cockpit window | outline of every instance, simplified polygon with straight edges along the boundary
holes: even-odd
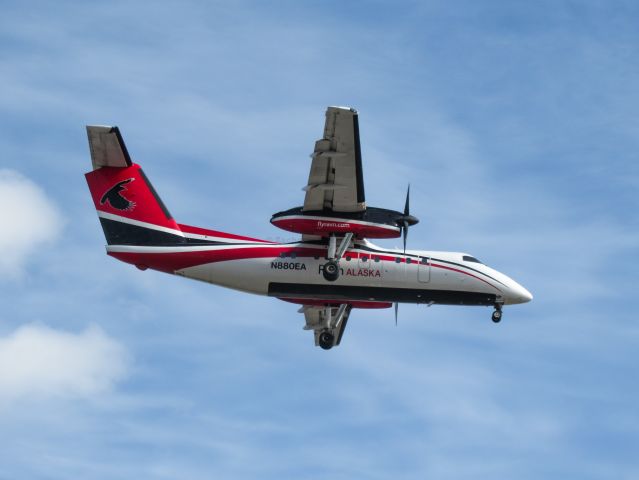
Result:
[[[479,264],[483,263],[479,261],[479,260],[472,256],[466,255],[464,255],[463,258],[464,261],[472,262],[477,263],[481,263]]]

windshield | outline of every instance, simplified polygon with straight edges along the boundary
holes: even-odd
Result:
[[[465,261],[477,263],[481,263],[479,264],[483,263],[476,258],[472,256],[466,255],[464,255],[462,259]]]

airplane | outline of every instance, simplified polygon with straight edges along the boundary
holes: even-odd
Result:
[[[477,306],[492,306],[492,322],[501,322],[503,306],[530,302],[533,296],[522,285],[466,253],[406,249],[408,229],[419,221],[410,212],[410,185],[407,191],[404,212],[366,206],[360,143],[358,112],[350,107],[327,107],[323,137],[315,143],[303,205],[273,214],[270,222],[281,229],[301,235],[300,241],[280,243],[177,223],[138,164],[133,163],[117,126],[86,126],[93,170],[85,175],[107,243],[106,254],[143,270],[152,269],[245,292],[273,297],[298,305],[305,318],[304,329],[314,331],[315,345],[327,350],[339,345],[352,309],[395,308],[396,323],[399,303]],[[369,239],[396,238],[402,236],[404,249],[383,248],[373,244]]]

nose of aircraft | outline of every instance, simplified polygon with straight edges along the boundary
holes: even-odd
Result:
[[[530,302],[533,298],[532,294],[525,288],[516,282],[512,281],[512,285],[510,287],[510,302],[508,303],[514,304],[525,303]]]

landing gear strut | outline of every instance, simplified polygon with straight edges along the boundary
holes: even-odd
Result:
[[[331,282],[337,280],[340,274],[339,263],[338,263],[344,253],[348,247],[353,236],[350,232],[345,234],[340,243],[339,247],[337,247],[337,240],[334,234],[329,237],[327,257],[329,261],[323,266],[323,275],[326,280]]]
[[[348,317],[350,310],[349,304],[340,304],[336,311],[334,307],[326,304],[323,317],[324,325],[318,337],[318,343],[321,348],[325,350],[331,349],[335,345],[336,337],[335,339],[336,332],[341,332],[342,322]]]
[[[495,304],[495,309],[493,313],[491,318],[494,323],[498,323],[501,321],[502,317],[502,308],[501,304]]]

